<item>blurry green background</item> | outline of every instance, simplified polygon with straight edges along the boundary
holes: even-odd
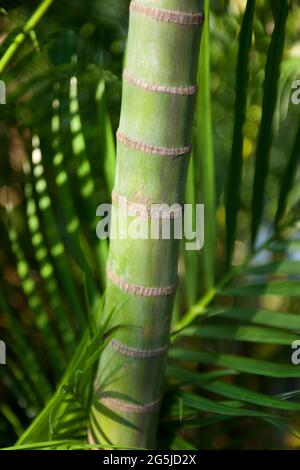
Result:
[[[45,217],[38,207],[36,213],[43,231],[50,232],[50,239],[45,239],[53,258],[56,233],[52,234],[48,224],[54,221],[65,250],[63,257],[65,265],[54,269],[67,269],[84,312],[85,300],[82,276],[66,224],[66,211],[72,211],[57,184],[57,175],[64,181],[64,173],[53,166],[53,157],[58,147],[64,155],[64,167],[68,177],[68,186],[79,223],[80,243],[100,292],[104,291],[104,265],[107,249],[105,242],[99,243],[95,236],[95,215],[98,204],[109,202],[114,174],[115,148],[114,136],[118,125],[121,100],[121,80],[128,25],[128,0],[63,0],[55,3],[32,34],[4,76],[7,87],[7,105],[0,106],[0,241],[1,291],[4,301],[0,307],[0,338],[7,342],[9,367],[0,368],[0,447],[14,444],[16,438],[38,413],[44,404],[30,389],[16,349],[24,347],[17,342],[21,334],[30,345],[53,387],[57,381],[60,371],[54,371],[39,330],[36,311],[29,306],[24,283],[28,271],[42,304],[41,308],[55,324],[48,294],[45,290],[29,229],[24,191],[28,178],[24,173],[30,154],[32,135],[39,135],[48,193],[51,197],[54,219]],[[217,278],[223,274],[225,259],[225,223],[224,192],[231,150],[233,132],[238,36],[246,2],[242,0],[211,1],[211,87],[216,178]],[[233,263],[237,265],[243,261],[248,250],[250,234],[251,199],[257,138],[262,110],[262,89],[266,57],[274,25],[272,9],[276,10],[280,1],[257,1],[254,24],[253,43],[250,56],[250,79],[246,122],[244,126],[242,203],[238,219],[238,230]],[[261,240],[269,233],[276,211],[277,196],[286,162],[292,148],[299,120],[300,106],[291,105],[291,83],[300,76],[300,4],[294,1],[288,20],[280,82],[270,169],[267,181],[267,196]],[[300,448],[300,440],[282,430],[260,426],[253,427],[250,417],[242,421],[216,425],[208,432],[202,434],[200,448]],[[0,1],[0,57],[36,8],[38,2]],[[202,273],[202,253],[192,260],[195,277],[190,281],[188,263],[183,256],[180,262],[181,284],[174,314],[176,318],[190,307],[205,291]],[[219,340],[217,348],[266,359],[274,356],[289,363],[289,347],[283,351],[276,345],[246,343],[227,346],[226,340]],[[277,297],[262,298],[260,306],[299,314],[299,298]],[[259,383],[254,374],[245,379],[248,387],[259,391],[262,383],[270,393],[279,394],[290,389],[288,380],[275,384],[267,379]],[[62,300],[63,309],[68,313],[75,337],[79,338],[82,331],[79,320],[75,320],[63,286],[59,283],[57,291]],[[70,109],[70,77],[77,77],[79,111]],[[298,168],[297,179],[290,197],[290,207],[298,202],[300,194],[300,173]],[[56,110],[60,116],[58,144],[52,120]],[[35,187],[33,197],[37,202],[43,193]],[[7,310],[11,310],[18,326],[8,320]],[[266,260],[275,255],[262,252],[260,261]],[[79,130],[72,125],[80,115]],[[66,363],[71,354],[71,349],[64,354]],[[292,256],[300,261],[300,249]],[[17,246],[11,247],[17,233]],[[22,269],[26,271],[23,279],[19,276]],[[187,199],[191,195],[188,186]]]

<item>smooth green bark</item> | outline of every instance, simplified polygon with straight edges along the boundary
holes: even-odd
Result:
[[[129,293],[127,289],[122,289],[108,278],[105,306],[105,316],[111,315],[111,326],[121,326],[113,332],[113,339],[120,344],[140,352],[132,355],[123,354],[108,345],[101,357],[95,383],[95,395],[91,415],[90,441],[126,447],[135,446],[153,448],[156,444],[157,427],[160,409],[159,401],[162,397],[166,356],[166,351],[154,357],[141,357],[141,351],[156,351],[168,346],[170,324],[174,295],[146,296]],[[126,71],[133,77],[154,85],[182,88],[191,87],[197,83],[197,70],[201,25],[182,25],[131,12],[126,63]],[[147,145],[166,148],[191,146],[195,95],[153,91],[124,80],[120,130],[128,138]],[[171,204],[184,202],[184,191],[189,158],[189,154],[171,156],[157,155],[133,149],[128,145],[118,142],[118,154],[115,185],[115,191],[134,203],[153,204]],[[118,278],[131,285],[154,287],[176,286],[179,240],[135,240],[129,238],[111,240],[108,267]],[[138,0],[135,4],[161,9],[196,13],[201,11],[201,2],[197,0]],[[132,221],[134,217],[128,215],[126,210],[114,201],[113,214]]]

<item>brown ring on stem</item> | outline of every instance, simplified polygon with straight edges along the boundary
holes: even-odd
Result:
[[[161,398],[152,402],[142,405],[129,403],[122,400],[117,399],[106,396],[99,397],[101,403],[110,407],[115,410],[124,412],[137,413],[148,413],[153,411],[160,406],[162,400]]]
[[[137,86],[151,92],[158,92],[177,95],[180,96],[184,96],[195,95],[198,90],[198,86],[194,85],[182,87],[170,86],[154,84],[142,79],[132,76],[126,69],[123,73],[123,79],[132,85]]]
[[[167,352],[169,348],[169,344],[163,347],[151,350],[147,350],[130,347],[119,342],[114,339],[109,343],[109,347],[115,351],[125,356],[130,357],[140,358],[144,359],[153,358],[159,357]]]
[[[191,146],[179,147],[163,147],[151,145],[141,142],[134,140],[127,136],[119,129],[117,132],[117,140],[121,143],[134,150],[155,155],[174,157],[187,154],[191,152],[192,148]]]
[[[170,10],[151,7],[132,2],[130,6],[130,11],[136,14],[147,16],[157,21],[172,23],[178,24],[186,26],[192,26],[199,25],[203,24],[204,20],[204,15],[200,12],[194,13],[176,10]]]
[[[173,294],[176,290],[177,284],[161,287],[148,287],[129,283],[123,279],[119,277],[116,273],[113,272],[109,266],[108,266],[106,270],[109,280],[116,285],[122,290],[134,295],[140,296],[151,297],[155,297],[168,296]]]
[[[126,197],[119,194],[113,189],[112,196],[112,202],[118,204],[120,208],[128,210],[128,216],[138,216],[147,218],[162,219],[176,219],[182,216],[183,212],[183,207],[178,203],[174,203],[181,207],[174,209],[166,210],[168,209],[163,208],[163,204],[155,204],[149,205],[128,200]]]

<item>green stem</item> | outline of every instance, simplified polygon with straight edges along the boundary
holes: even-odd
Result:
[[[113,234],[119,218],[124,222],[136,224],[137,229],[143,225],[149,234],[152,216],[139,218],[136,212],[131,215],[121,202],[120,195],[134,204],[144,204],[150,209],[152,204],[183,204],[192,135],[199,48],[202,17],[199,0],[184,2],[180,0],[139,0],[131,3],[130,23],[123,91],[122,109],[118,139],[117,165],[111,229]],[[179,240],[172,239],[134,238],[127,235],[111,239],[108,266],[108,273],[105,309],[106,319],[111,315],[111,326],[120,327],[113,330],[113,340],[101,355],[95,386],[94,400],[91,413],[90,442],[121,446],[126,448],[134,446],[154,448],[162,395],[171,316],[177,279]]]
[[[44,0],[35,11],[28,21],[25,25],[22,31],[16,37],[13,42],[8,48],[0,60],[0,74],[2,74],[5,70],[15,55],[26,39],[30,32],[34,29],[45,14],[54,1],[55,0]]]

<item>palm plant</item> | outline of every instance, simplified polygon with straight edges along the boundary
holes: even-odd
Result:
[[[234,17],[228,1],[220,13],[212,1],[204,0],[204,18],[199,64],[197,69],[201,16],[198,1],[189,2],[189,11],[183,14],[180,0],[133,2],[126,56],[113,212],[131,220],[139,214],[128,215],[121,202],[127,199],[137,210],[137,202],[205,203],[205,246],[201,253],[187,251],[174,240],[110,240],[106,287],[104,291],[107,242],[96,240],[96,209],[100,202],[109,202],[115,171],[114,133],[118,124],[122,54],[117,61],[111,58],[126,40],[127,1],[89,1],[89,16],[85,23],[81,21],[82,3],[73,15],[56,2],[44,0],[23,27],[23,15],[12,18],[21,25],[13,30],[9,19],[16,12],[8,10],[1,20],[10,32],[0,47],[0,77],[8,86],[7,105],[1,108],[2,165],[5,179],[0,181],[3,228],[2,278],[0,283],[1,337],[10,347],[6,367],[0,366],[2,400],[0,434],[3,447],[17,442],[13,448],[67,449],[154,447],[180,449],[242,446],[234,430],[241,429],[248,433],[247,446],[258,445],[251,433],[258,430],[252,423],[260,422],[281,435],[297,436],[299,369],[291,363],[291,344],[299,338],[300,320],[296,310],[299,305],[299,109],[290,103],[290,84],[299,71],[299,59],[287,53],[295,41],[291,32],[300,13],[296,2],[280,1],[275,8],[248,0],[245,10]],[[196,75],[198,79],[195,124],[192,132]],[[55,26],[63,10],[67,16],[65,28]],[[94,36],[108,27],[114,41],[107,45],[107,35]],[[91,18],[97,18],[98,7],[102,9],[101,24],[91,25]],[[235,98],[230,103],[224,93],[232,86]],[[45,31],[41,26],[47,13],[51,26]],[[193,149],[189,171],[187,163],[192,139]],[[174,297],[179,256],[178,292]],[[150,60],[159,57],[159,66]],[[218,80],[218,67],[224,82]]]

